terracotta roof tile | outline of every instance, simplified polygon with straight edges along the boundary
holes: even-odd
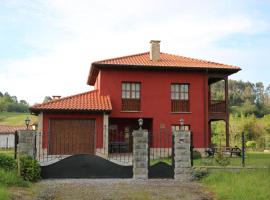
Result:
[[[26,130],[26,127],[24,126],[16,126],[4,125],[0,125],[0,134],[12,134],[16,132],[14,131],[22,130]]]
[[[134,67],[146,69],[156,69],[154,68],[165,69],[171,68],[180,69],[199,69],[206,70],[204,69],[225,70],[230,70],[234,72],[241,70],[239,66],[228,65],[215,62],[187,57],[170,54],[164,53],[160,53],[160,60],[156,61],[151,61],[150,58],[149,51],[144,53],[121,57],[103,60],[92,63],[92,66],[89,75],[88,80],[88,84],[93,85],[95,81],[97,75],[98,69],[97,71],[96,66],[101,66],[112,65],[116,67],[119,66]]]
[[[160,60],[156,61],[151,61],[149,58],[149,52],[138,54],[127,56],[110,59],[95,62],[92,64],[105,64],[126,65],[133,65],[140,66],[138,65],[149,66],[153,66],[174,67],[178,67],[183,68],[187,67],[202,68],[212,68],[233,69],[240,69],[240,68],[236,66],[228,65],[223,64],[209,61],[197,59],[181,56],[164,53],[160,53]]]
[[[111,111],[112,109],[110,98],[109,96],[101,96],[97,90],[93,90],[95,91],[91,91],[79,94],[66,97],[50,101],[50,102],[45,103],[41,104],[37,104],[31,107],[30,106],[30,111],[34,112],[46,110],[51,110],[76,111]]]

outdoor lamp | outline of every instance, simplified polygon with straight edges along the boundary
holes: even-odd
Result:
[[[139,125],[141,131],[142,129],[143,123],[143,119],[141,117],[139,120],[138,118],[138,121]]]
[[[27,128],[28,131],[28,126],[29,128],[30,120],[28,116],[25,120],[25,124]]]
[[[184,124],[184,119],[182,118],[181,117],[179,121],[180,123],[180,130],[183,130]]]
[[[34,130],[35,131],[37,127],[37,125],[35,124],[32,125],[32,130]]]

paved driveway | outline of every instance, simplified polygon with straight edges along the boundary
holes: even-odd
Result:
[[[56,180],[44,180],[37,184],[37,188],[39,188],[37,195],[37,200],[109,200],[177,200],[210,200],[213,198],[206,192],[205,188],[196,182],[182,183],[172,180],[145,180],[119,179],[60,179]]]

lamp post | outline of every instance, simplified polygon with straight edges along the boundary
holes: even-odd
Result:
[[[139,130],[142,130],[143,123],[143,119],[141,118],[139,119],[138,120],[139,126]]]
[[[28,116],[25,120],[25,124],[27,129],[28,130],[30,122],[30,120]]]
[[[182,130],[183,132],[184,128],[184,119],[182,118],[181,117],[179,121],[180,125],[180,130]]]

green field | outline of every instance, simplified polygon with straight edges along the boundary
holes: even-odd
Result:
[[[201,181],[208,189],[212,193],[214,194],[215,199],[222,200],[266,200],[270,199],[270,153],[251,152],[247,154],[247,166],[258,167],[266,167],[266,169],[244,170],[246,169],[236,172],[227,172],[223,171],[210,173],[207,177],[203,178]],[[232,158],[230,165],[235,166],[241,166],[241,158]],[[194,164],[199,165],[200,159]]]
[[[245,163],[247,167],[266,167],[270,166],[270,153],[254,152],[247,152],[246,155]],[[215,161],[215,159],[211,157],[209,158],[205,157],[207,158],[198,159],[194,160],[194,166],[218,166],[218,165]],[[230,162],[229,166],[242,166],[242,159],[243,158],[234,156],[232,157],[228,157],[230,161]]]
[[[32,123],[37,122],[37,117],[28,113],[22,113],[6,112],[0,112],[0,125],[25,125],[25,121],[24,120],[28,117],[29,117],[31,121],[29,122]]]

